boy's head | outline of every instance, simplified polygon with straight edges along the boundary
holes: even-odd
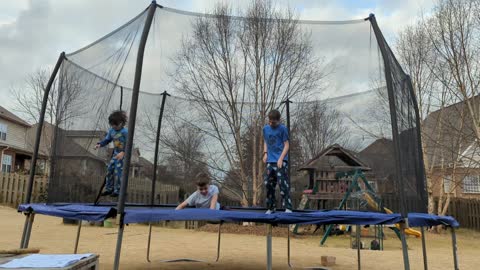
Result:
[[[126,112],[118,110],[120,111],[115,111],[111,113],[108,119],[110,126],[116,130],[119,130],[124,127],[127,121],[127,117]]]
[[[277,127],[280,123],[281,115],[279,111],[277,110],[272,110],[268,113],[269,125],[272,127]]]
[[[203,172],[196,175],[196,180],[197,190],[203,195],[207,195],[210,181],[210,178],[208,174]]]

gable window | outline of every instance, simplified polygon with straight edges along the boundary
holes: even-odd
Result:
[[[12,164],[12,157],[13,156],[4,154],[2,155],[1,170],[3,172],[9,173],[11,172]]]
[[[452,176],[450,175],[448,175],[443,177],[443,188],[444,193],[449,193],[451,192],[452,180]]]
[[[466,193],[480,193],[480,176],[478,175],[467,175],[469,176],[465,176],[463,180],[463,192]]]
[[[7,133],[7,125],[5,124],[0,124],[0,140],[6,141]]]

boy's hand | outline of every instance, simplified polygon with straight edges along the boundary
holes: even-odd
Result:
[[[120,160],[122,160],[125,154],[125,152],[122,152],[118,153],[115,157],[115,159]]]
[[[94,148],[96,150],[100,148],[102,146],[98,143],[97,143]]]
[[[267,163],[267,153],[264,153],[263,158],[263,162],[266,163]]]
[[[277,162],[277,168],[280,169],[283,167],[283,159],[279,160]]]

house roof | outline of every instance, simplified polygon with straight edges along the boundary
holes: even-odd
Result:
[[[25,121],[11,112],[4,108],[5,107],[0,106],[0,118],[13,122],[26,127],[29,127],[32,126]]]
[[[64,134],[68,137],[85,137],[89,138],[96,137],[101,137],[105,136],[106,132],[105,131],[95,130],[69,130]]]
[[[428,161],[428,165],[436,167],[441,166],[448,166],[462,158],[462,153],[473,152],[466,150],[474,144],[477,148],[475,128],[466,102],[459,102],[433,112],[427,116],[423,123],[423,142],[426,147],[426,156]],[[476,96],[470,100],[475,108],[480,106],[480,96]]]
[[[377,178],[382,179],[390,178],[394,174],[395,170],[395,164],[393,142],[392,140],[384,138],[378,139],[358,153],[358,155],[372,170],[375,174]]]
[[[316,169],[318,170],[335,168],[337,170],[350,170],[355,168],[359,168],[363,170],[370,170],[370,168],[353,152],[344,148],[337,144],[335,144],[328,147],[316,156],[308,161],[302,166],[298,170],[309,170]]]

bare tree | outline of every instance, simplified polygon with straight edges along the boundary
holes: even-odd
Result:
[[[11,92],[15,100],[15,110],[26,117],[27,121],[31,123],[37,122],[39,118],[45,89],[51,73],[51,70],[47,69],[38,69],[38,70],[28,75],[27,76],[24,83],[21,87],[12,87]],[[57,82],[52,85],[51,93],[48,99],[45,121],[50,123],[54,123],[56,108],[56,104],[58,99]]]
[[[401,33],[397,48],[402,62],[412,77],[412,81],[419,105],[422,122],[422,134],[424,158],[427,176],[427,185],[429,196],[429,212],[434,212],[433,205],[433,189],[435,184],[431,178],[439,170],[446,175],[450,174],[452,182],[449,186],[450,191],[444,192],[444,180],[440,181],[439,203],[436,210],[438,214],[445,214],[449,204],[451,194],[456,194],[456,190],[461,184],[462,177],[458,177],[459,172],[466,173],[473,164],[478,163],[473,156],[464,154],[464,149],[479,138],[480,103],[478,99],[480,78],[480,62],[478,56],[480,46],[478,42],[479,36],[479,23],[477,10],[479,6],[479,1],[458,0],[439,0],[432,15],[414,26],[408,28]],[[440,109],[433,113],[434,109]]]
[[[47,160],[50,160],[53,147],[53,141],[55,132],[50,124],[60,126],[82,115],[86,111],[84,95],[82,93],[82,83],[79,77],[79,73],[72,70],[68,70],[64,67],[59,73],[51,87],[46,105],[45,120],[48,123],[43,126],[41,146],[41,150],[47,156]],[[45,68],[41,68],[27,76],[23,87],[12,87],[11,92],[15,99],[15,110],[22,114],[30,123],[37,123],[40,115],[44,94],[46,90],[47,83],[51,75],[51,71]]]
[[[413,26],[409,26],[399,34],[396,46],[397,53],[402,64],[407,74],[410,74],[414,91],[417,99],[420,115],[421,131],[422,141],[426,141],[423,122],[426,116],[430,113],[432,108],[436,104],[443,106],[445,105],[445,93],[439,96],[437,91],[434,90],[435,84],[434,76],[429,65],[435,65],[435,54],[433,53],[431,41],[428,35],[425,22],[421,21]],[[434,202],[433,197],[432,182],[431,178],[434,166],[429,166],[429,158],[427,154],[426,144],[422,144],[426,172],[428,200],[428,212],[434,213]]]
[[[242,192],[240,200],[243,206],[250,204],[246,192],[251,181],[253,188],[253,203],[257,203],[262,184],[261,177],[263,166],[261,159],[262,148],[261,129],[265,122],[266,115],[269,110],[278,106],[279,102],[289,97],[297,97],[315,89],[322,77],[321,70],[311,48],[309,35],[300,29],[298,22],[291,12],[282,13],[274,9],[269,1],[253,1],[242,19],[230,17],[231,11],[228,6],[220,5],[214,11],[214,17],[200,17],[193,24],[193,36],[184,39],[182,47],[175,60],[176,70],[174,77],[178,88],[187,97],[198,103],[202,115],[208,126],[209,134],[221,147],[224,158],[231,169],[235,170]],[[253,158],[248,165],[245,150],[242,146],[242,137],[247,127],[253,128],[252,133],[253,138],[252,149]],[[246,168],[251,166],[253,168],[249,174]]]
[[[302,150],[302,155],[305,161],[314,157],[327,147],[335,143],[347,148],[349,143],[349,137],[347,133],[348,130],[339,111],[324,102],[316,101],[307,103],[300,108],[295,125],[295,134],[299,139]]]

